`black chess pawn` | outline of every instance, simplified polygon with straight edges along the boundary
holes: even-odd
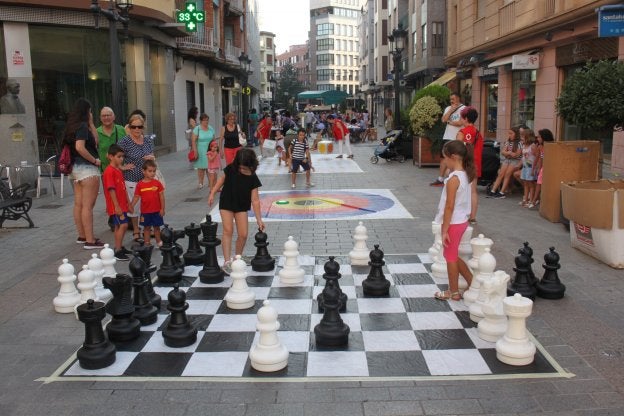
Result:
[[[531,280],[529,273],[529,258],[519,249],[519,255],[515,257],[515,263],[516,267],[513,269],[516,273],[513,281],[508,288],[507,291],[508,296],[512,296],[516,293],[520,293],[524,297],[530,298],[531,300],[535,300],[536,293],[536,289]]]
[[[144,268],[144,276],[146,280],[146,285],[148,296],[152,305],[154,305],[160,312],[162,297],[156,293],[153,286],[151,276],[151,272],[156,270],[155,265],[151,264],[151,257],[153,252],[154,246],[150,245],[148,246],[144,246],[138,247],[135,251],[135,257],[140,257],[141,260],[143,260],[143,264],[148,266]],[[131,268],[132,266],[132,262],[131,260],[129,267],[132,274],[135,275]]]
[[[172,230],[173,236],[173,244],[174,248],[173,253],[174,257],[174,261],[177,267],[183,271],[185,264],[183,258],[183,248],[181,244],[176,241],[180,239],[183,239],[186,235],[184,230]],[[164,226],[168,227],[167,225]]]
[[[169,292],[167,309],[171,312],[168,324],[162,332],[164,343],[168,346],[174,348],[179,348],[189,346],[196,342],[198,329],[189,323],[186,312],[189,306],[186,300],[186,294],[183,290],[179,290],[177,283],[173,290]]]
[[[534,264],[533,253],[533,249],[530,247],[528,242],[524,242],[522,247],[519,251],[523,253],[528,257],[529,261],[528,271],[529,273],[530,283],[534,286],[537,284],[538,280],[532,268],[533,262]]]
[[[183,256],[185,266],[186,265],[200,265],[204,263],[204,254],[199,244],[199,236],[201,232],[201,227],[193,223],[189,224],[191,225],[185,227],[184,230],[185,235],[188,237],[188,247],[186,252]]]
[[[216,237],[218,224],[216,222],[212,222],[211,215],[206,215],[206,221],[201,223],[200,226],[202,231],[203,239],[198,243],[205,248],[204,265],[202,269],[199,273],[199,278],[202,283],[213,284],[223,282],[224,278],[224,272],[219,265],[216,252],[216,248],[221,244],[221,240]]]
[[[135,256],[128,266],[133,278],[132,284],[134,289],[133,304],[135,308],[133,315],[134,318],[138,319],[142,326],[150,325],[156,322],[157,318],[158,310],[151,302],[148,294],[147,285],[147,280],[145,277],[145,263],[137,256]]]
[[[106,314],[104,302],[95,302],[91,298],[84,304],[80,305],[77,309],[78,319],[85,324],[85,340],[82,346],[77,352],[77,358],[81,367],[90,370],[99,369],[107,367],[114,363],[116,359],[116,347],[107,339],[102,327],[102,321]]]
[[[273,270],[275,266],[275,259],[271,257],[268,251],[267,247],[269,243],[267,241],[267,234],[259,229],[255,236],[255,241],[254,245],[257,249],[256,255],[254,257],[251,261],[252,270],[259,272],[264,272]]]
[[[106,305],[106,311],[113,317],[106,327],[106,331],[110,340],[114,342],[124,342],[133,340],[139,337],[140,333],[140,322],[132,316],[135,309],[132,300],[132,278],[125,274],[119,274],[114,278],[109,276],[103,277],[103,285],[112,292],[113,297]]]
[[[339,300],[340,302],[339,311],[344,313],[346,310],[348,298],[346,294],[341,290],[338,280],[343,276],[339,273],[340,265],[335,260],[335,256],[329,256],[329,260],[324,264],[324,270],[325,272],[322,277],[326,280],[326,286],[328,281],[334,281],[337,289],[339,293]],[[317,296],[317,300],[318,308],[319,312],[323,312],[324,308],[324,291]]]
[[[183,270],[178,267],[176,263],[174,250],[176,250],[173,243],[174,238],[173,231],[168,227],[166,226],[162,228],[161,234],[162,244],[160,248],[163,260],[160,267],[157,272],[159,282],[164,283],[179,283],[182,277]]]
[[[336,285],[337,279],[328,279],[323,290],[324,308],[324,313],[320,323],[315,326],[314,331],[316,344],[320,346],[327,346],[331,347],[338,346],[347,345],[350,329],[348,325],[344,323],[340,315],[339,310],[342,303],[340,299],[341,293]]]
[[[541,281],[537,285],[537,296],[547,299],[561,299],[564,295],[566,287],[560,282],[557,270],[561,267],[559,263],[560,257],[554,247],[550,247],[549,252],[544,255],[545,264],[542,265],[545,271]]]
[[[370,271],[366,279],[362,282],[363,292],[365,296],[388,296],[389,294],[390,282],[385,277],[382,268],[385,264],[383,260],[384,255],[383,251],[379,249],[379,245],[375,244],[369,255],[370,259],[369,263]]]

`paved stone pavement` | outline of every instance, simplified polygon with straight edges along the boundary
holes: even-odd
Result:
[[[71,219],[72,191],[62,199],[51,194],[36,200],[31,213],[37,228],[7,228],[0,231],[0,415],[199,415],[457,415],[461,414],[510,415],[606,416],[624,414],[624,366],[623,273],[570,248],[568,231],[560,224],[549,223],[536,212],[518,207],[519,195],[503,200],[485,199],[481,188],[479,219],[475,232],[489,236],[495,241],[493,252],[500,268],[512,274],[513,256],[526,239],[535,250],[536,270],[541,276],[541,256],[553,245],[561,255],[560,277],[567,287],[566,297],[558,301],[537,300],[527,326],[555,359],[576,377],[568,379],[463,380],[312,382],[297,383],[131,382],[95,381],[42,383],[36,379],[48,376],[83,342],[83,327],[73,316],[54,313],[51,302],[58,291],[56,270],[63,257],[76,266],[87,262],[91,253],[74,244],[75,232]],[[411,219],[366,221],[370,243],[379,241],[387,253],[425,252],[433,242],[430,227],[441,189],[427,186],[438,170],[430,168],[418,169],[409,160],[404,164],[381,162],[373,166],[369,161],[374,145],[356,144],[355,159],[364,172],[335,175],[313,174],[318,189],[389,188],[415,218]],[[351,234],[358,221],[270,222],[267,227],[273,254],[278,254],[288,234],[298,237],[301,253],[320,255],[345,254],[352,248]],[[188,169],[184,151],[158,158],[167,181],[167,222],[177,228],[199,221],[207,212],[206,189],[197,191],[195,173]],[[104,200],[101,196],[96,204],[96,234],[106,241],[113,239],[105,224]],[[262,177],[263,190],[288,189],[288,175]],[[253,254],[253,245],[248,243],[245,254]],[[23,223],[8,222],[7,227],[17,227]]]

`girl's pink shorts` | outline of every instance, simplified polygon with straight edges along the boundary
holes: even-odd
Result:
[[[462,237],[464,233],[468,226],[468,222],[458,224],[450,224],[448,231],[450,242],[444,247],[443,252],[444,257],[447,262],[453,262],[457,261],[458,257],[458,248]]]

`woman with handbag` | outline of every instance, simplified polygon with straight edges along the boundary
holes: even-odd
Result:
[[[270,137],[273,121],[271,117],[267,114],[265,114],[264,117],[257,127],[256,133],[259,139],[260,143],[260,152],[262,157],[264,157],[264,144],[265,140],[269,139]]]
[[[213,141],[215,133],[213,127],[208,124],[209,120],[209,116],[203,112],[200,117],[200,124],[193,129],[191,146],[195,156],[195,160],[192,166],[197,170],[198,182],[198,189],[204,188],[204,179],[207,173],[208,165],[207,153],[210,143]]]
[[[73,215],[78,235],[75,243],[82,244],[84,249],[103,249],[103,243],[98,239],[94,237],[93,224],[93,210],[98,194],[101,162],[98,158],[97,141],[97,132],[93,121],[92,108],[90,102],[83,98],[79,98],[75,103],[73,111],[69,113],[63,139],[63,143],[69,146],[74,162],[73,168],[70,177],[74,184],[74,198]]]
[[[241,132],[239,127],[236,122],[236,115],[230,112],[225,115],[226,124],[222,126],[219,135],[220,147],[223,151],[225,159],[225,164],[226,166],[232,163],[237,153],[242,147],[239,137]]]

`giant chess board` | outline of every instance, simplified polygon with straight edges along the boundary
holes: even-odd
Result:
[[[316,297],[322,290],[325,282],[322,278],[327,257],[300,256],[299,260],[306,272],[304,283],[298,286],[283,286],[276,275],[284,261],[281,257],[274,271],[263,273],[254,272],[248,267],[247,283],[256,295],[255,307],[247,310],[230,310],[222,300],[231,284],[231,277],[216,285],[203,284],[196,278],[201,266],[187,266],[180,286],[187,292],[189,320],[199,329],[198,340],[189,347],[175,349],[165,346],[161,332],[167,323],[166,299],[171,287],[155,283],[155,289],[164,301],[156,324],[142,327],[140,337],[133,342],[117,344],[116,362],[105,369],[87,370],[80,368],[75,354],[44,381],[81,380],[185,380],[292,381],[373,379],[472,378],[509,378],[570,377],[534,338],[538,351],[532,364],[518,367],[505,364],[496,359],[495,344],[481,340],[463,302],[438,301],[432,297],[435,291],[447,288],[446,282],[437,280],[430,274],[430,261],[427,254],[409,255],[386,255],[383,269],[387,279],[391,282],[390,296],[379,298],[364,297],[361,284],[369,272],[369,266],[350,266],[347,258],[335,258],[340,264],[342,277],[339,282],[348,299],[346,313],[340,314],[351,330],[348,345],[343,347],[318,347],[315,342],[314,328],[323,315],[319,313]],[[283,370],[272,373],[261,373],[251,368],[248,352],[258,337],[256,331],[257,313],[264,299],[269,299],[279,314],[279,338],[290,352],[288,366]]]

